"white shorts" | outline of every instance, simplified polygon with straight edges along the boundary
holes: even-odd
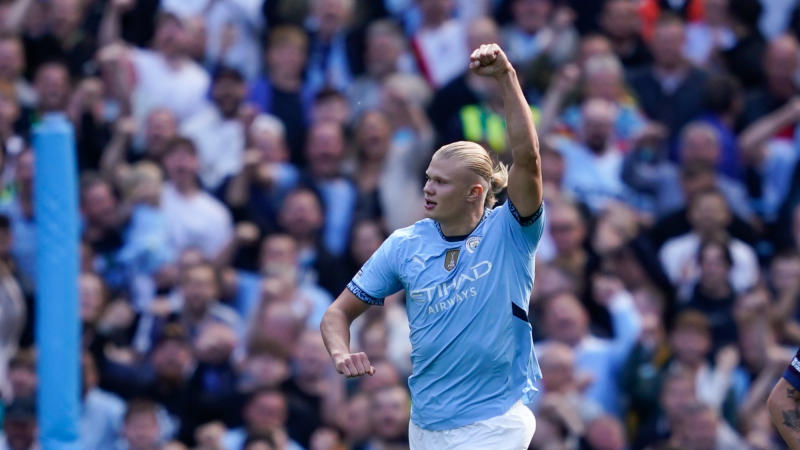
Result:
[[[506,413],[461,427],[436,431],[423,429],[409,421],[409,438],[410,450],[438,450],[445,449],[468,450],[483,450],[487,449],[498,450],[522,450],[528,448],[536,427],[535,417],[529,408],[519,400]]]

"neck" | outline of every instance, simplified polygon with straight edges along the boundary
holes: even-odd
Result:
[[[298,78],[290,74],[283,74],[279,71],[274,71],[270,76],[270,80],[273,85],[279,89],[286,92],[294,92],[299,90],[301,84]]]
[[[726,283],[701,283],[701,289],[707,296],[718,299],[726,297],[730,295],[731,290],[730,286]]]
[[[176,190],[183,195],[189,195],[193,194],[198,190],[196,184],[193,182],[188,181],[184,182],[178,182],[180,181],[174,183]]]
[[[656,72],[662,76],[681,76],[686,72],[687,66],[684,61],[680,61],[673,64],[668,64],[656,65],[655,68]]]
[[[475,229],[483,216],[485,208],[481,207],[480,209],[474,209],[469,212],[466,218],[463,217],[453,221],[452,222],[438,221],[443,234],[448,237],[457,236],[463,236],[468,234]]]

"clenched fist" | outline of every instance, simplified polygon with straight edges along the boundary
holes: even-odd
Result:
[[[370,363],[366,354],[362,352],[357,353],[353,353],[334,355],[333,358],[336,369],[339,373],[343,374],[349,378],[365,375],[372,375],[376,372],[374,368]]]
[[[482,76],[492,77],[496,78],[506,74],[513,69],[505,54],[498,44],[489,44],[487,45],[482,45],[478,48],[474,50],[470,56],[470,61],[469,68],[475,73]]]

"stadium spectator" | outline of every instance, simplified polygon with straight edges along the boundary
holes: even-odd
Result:
[[[730,223],[732,216],[725,198],[718,190],[707,190],[696,195],[688,209],[688,217],[693,229],[690,232],[670,239],[659,249],[659,258],[667,276],[679,292],[686,292],[698,277],[698,267],[696,255],[703,240],[726,239],[726,228]],[[759,278],[757,256],[752,247],[738,239],[732,237],[728,242],[732,263],[729,279],[735,291],[740,292],[754,285]]]
[[[511,155],[498,85],[466,69],[469,48],[501,41],[516,69],[537,130],[546,216],[528,314],[537,348],[544,377],[532,402],[538,427],[529,448],[620,448],[619,422],[633,448],[770,448],[777,441],[764,401],[800,339],[800,196],[798,70],[799,9],[793,0],[383,0],[9,0],[0,2],[0,410],[7,412],[0,447],[35,447],[38,436],[30,401],[37,396],[37,339],[59,338],[58,333],[36,329],[36,228],[34,186],[39,124],[54,114],[66,118],[73,130],[80,193],[80,272],[76,281],[84,371],[78,445],[82,448],[221,448],[274,449],[293,442],[313,450],[408,448],[408,392],[399,386],[415,381],[409,336],[415,303],[402,289],[355,321],[350,331],[353,350],[367,354],[377,372],[353,384],[329,376],[335,368],[321,358],[318,326],[324,309],[388,236],[421,218],[423,173],[436,145],[457,138],[483,143],[502,162]],[[251,394],[271,389],[261,415],[244,407]],[[461,251],[458,265],[472,253]]]
[[[564,292],[554,295],[545,302],[543,323],[547,339],[566,344],[575,352],[576,368],[593,374],[593,379],[583,394],[596,403],[605,411],[612,414],[618,414],[621,407],[618,387],[615,381],[630,351],[635,344],[641,328],[640,317],[633,304],[630,294],[623,290],[620,281],[605,277],[600,283],[597,301],[608,309],[612,317],[614,339],[599,338],[591,334],[589,328],[589,317],[587,311],[574,294]]]
[[[667,127],[671,140],[675,140],[684,125],[699,116],[702,112],[703,90],[706,84],[707,74],[691,65],[683,55],[685,26],[682,20],[673,16],[664,16],[655,27],[653,39],[650,44],[654,59],[651,65],[630,74],[629,83],[646,115],[652,120],[660,123]],[[675,154],[671,152],[671,159],[675,160]]]
[[[233,236],[231,213],[224,205],[201,188],[198,178],[200,168],[197,151],[192,141],[184,138],[177,138],[169,143],[162,161],[167,180],[162,190],[160,201],[167,220],[170,239],[170,243],[177,252],[193,247],[199,248],[207,258],[216,258],[230,242]],[[196,221],[196,217],[204,217],[204,221]]]
[[[200,166],[199,176],[205,189],[215,191],[226,177],[234,175],[242,169],[243,155],[245,148],[245,132],[240,113],[245,94],[245,81],[242,74],[235,69],[222,67],[218,69],[214,75],[211,87],[211,101],[181,125],[180,134],[193,140],[197,150]]]
[[[0,448],[11,450],[32,450],[38,448],[37,440],[39,436],[38,429],[36,411],[36,405],[34,397],[19,397],[15,399],[4,409],[2,433],[0,433]]]

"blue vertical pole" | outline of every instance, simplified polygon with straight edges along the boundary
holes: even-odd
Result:
[[[44,117],[34,128],[33,141],[35,161],[34,194],[36,229],[36,316],[35,331],[38,358],[38,423],[42,450],[78,450],[78,431],[80,380],[79,354],[80,350],[80,326],[78,310],[78,297],[79,245],[77,176],[73,127],[63,115],[51,114]]]

